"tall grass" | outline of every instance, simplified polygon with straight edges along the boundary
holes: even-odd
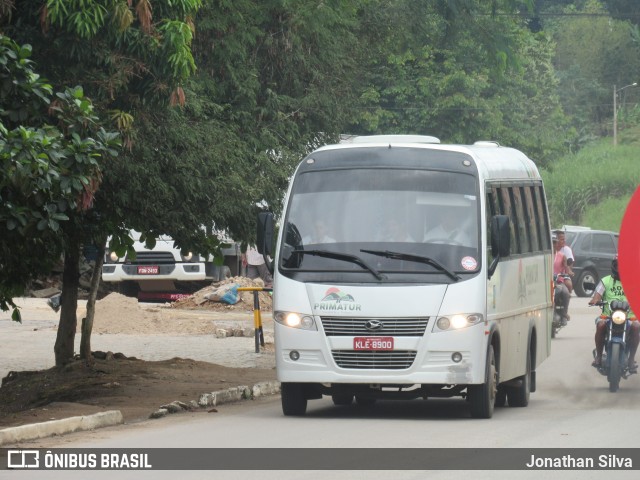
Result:
[[[606,230],[619,232],[623,216],[631,196],[631,194],[622,197],[607,199],[594,206],[587,208],[580,223],[583,225],[588,226],[594,229]]]
[[[586,148],[576,154],[566,156],[553,163],[549,169],[541,171],[547,196],[552,226],[559,226],[563,224],[573,224],[618,231],[629,198],[640,183],[640,145],[619,145],[614,148],[611,144],[611,140],[604,140]]]

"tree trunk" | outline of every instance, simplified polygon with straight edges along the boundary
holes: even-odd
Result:
[[[102,267],[104,260],[106,238],[101,238],[98,242],[98,250],[96,259],[92,274],[89,295],[86,307],[86,316],[82,321],[81,339],[80,348],[80,357],[92,363],[93,359],[91,352],[91,336],[95,311],[95,305],[101,274]]]
[[[70,362],[74,359],[74,348],[75,336],[77,325],[77,303],[79,283],[79,270],[80,246],[77,238],[72,236],[67,244],[65,251],[62,289],[61,300],[61,311],[57,336],[54,349],[56,366],[62,366]]]

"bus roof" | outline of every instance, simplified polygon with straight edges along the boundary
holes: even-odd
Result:
[[[378,148],[382,147],[389,148],[396,146],[460,152],[469,155],[475,162],[482,180],[535,179],[541,179],[537,167],[533,161],[520,151],[513,148],[501,146],[498,142],[490,141],[478,141],[471,145],[443,144],[435,137],[416,135],[373,135],[347,138],[343,139],[340,144],[322,146],[317,151],[349,148]]]

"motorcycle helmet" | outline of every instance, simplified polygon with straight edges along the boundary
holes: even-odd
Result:
[[[611,269],[612,273],[612,277],[616,280],[620,280],[618,268],[618,258],[617,256],[612,260]]]

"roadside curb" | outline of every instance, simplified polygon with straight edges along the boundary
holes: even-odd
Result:
[[[197,401],[193,400],[187,404],[177,401],[162,406],[149,416],[153,419],[163,418],[169,414],[196,410],[200,408],[214,407],[222,404],[254,399],[261,396],[266,395],[276,394],[280,392],[280,383],[277,381],[267,381],[257,383],[250,387],[246,386],[231,387],[227,389],[209,393],[201,393]]]
[[[122,414],[119,410],[111,410],[90,415],[80,416],[38,423],[0,429],[0,446],[10,444],[80,431],[93,430],[99,428],[112,426],[125,423]],[[214,392],[201,394],[199,400],[190,403],[195,407],[214,407],[218,405],[252,399],[265,395],[276,394],[280,392],[280,383],[276,381],[258,382],[252,386],[240,386]],[[162,407],[154,413],[151,418],[158,418],[179,410],[172,410]],[[161,411],[161,415],[153,415]]]
[[[98,428],[122,424],[124,420],[122,414],[119,410],[111,410],[91,415],[79,416],[56,420],[7,428],[0,430],[0,446],[6,444],[15,443],[27,440],[31,440],[80,431],[90,430]]]
[[[200,407],[215,406],[221,404],[256,398],[263,395],[274,394],[279,393],[280,389],[280,383],[276,381],[269,381],[255,384],[251,387],[245,386],[239,386],[220,391],[200,395],[200,397],[197,403]]]

